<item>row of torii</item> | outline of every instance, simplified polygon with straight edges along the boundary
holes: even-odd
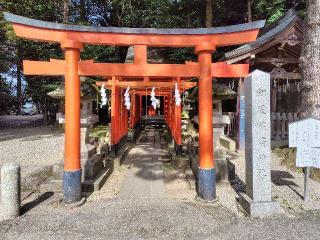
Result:
[[[198,84],[189,82],[188,79],[195,77],[199,78],[198,85],[199,99],[199,153],[198,196],[202,199],[210,201],[216,199],[215,174],[215,166],[213,156],[212,105],[212,78],[243,78],[249,73],[249,64],[229,65],[224,62],[212,63],[212,54],[217,47],[237,45],[255,41],[259,31],[264,25],[264,21],[254,22],[226,27],[199,29],[169,29],[94,27],[89,26],[69,25],[39,21],[11,14],[5,13],[6,20],[12,23],[16,35],[23,38],[60,44],[65,54],[65,60],[56,60],[52,59],[48,62],[30,61],[24,61],[24,74],[29,75],[65,75],[65,147],[64,170],[64,201],[69,202],[75,202],[81,199],[80,129],[80,76],[98,76],[107,79],[96,84],[111,89],[111,127],[112,143],[116,145],[128,130],[128,112],[123,105],[121,89],[125,89],[129,86],[132,90],[131,98],[130,121],[133,127],[139,120],[141,112],[142,95],[151,94],[151,90],[145,91],[146,88],[161,87],[161,94],[164,98],[164,115],[169,127],[173,133],[177,145],[181,144],[181,105],[174,104],[174,90],[176,83],[180,93]],[[86,45],[134,46],[134,64],[112,63],[96,63],[92,60],[80,60],[80,53]],[[182,47],[193,48],[198,56],[198,62],[187,62],[183,64],[147,64],[147,46],[154,47]]]
[[[148,89],[139,91],[133,90],[130,98],[129,94],[130,86],[128,86],[124,92],[122,100],[122,94],[113,94],[111,109],[114,109],[111,115],[111,142],[112,146],[116,146],[120,142],[122,138],[126,136],[128,132],[128,115],[125,109],[130,111],[130,120],[129,118],[130,128],[134,129],[141,118],[142,114],[142,97],[143,95],[147,96],[149,92]],[[169,93],[167,90],[163,91],[159,89],[157,94],[153,85],[150,94],[151,104],[155,110],[160,104],[160,99],[156,99],[156,95],[164,97],[164,116],[176,145],[177,149],[181,149],[182,138],[181,137],[181,98],[178,86],[178,83],[175,83],[174,94],[174,98],[171,97],[172,93]],[[107,99],[104,82],[97,82],[97,86],[101,86],[101,98],[102,106],[107,104]],[[184,86],[180,89],[186,90],[195,86],[198,83],[193,83],[184,88]],[[125,106],[125,108],[119,107],[120,114],[115,113],[118,103]],[[140,95],[137,103],[136,95]],[[119,126],[118,128],[112,127],[113,126]]]

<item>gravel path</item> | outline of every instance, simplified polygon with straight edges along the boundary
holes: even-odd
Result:
[[[63,158],[64,135],[61,130],[53,130],[49,127],[34,127],[32,128],[24,128],[2,129],[0,132],[0,151],[1,155],[0,160],[0,167],[5,162],[16,162],[21,165],[22,172],[22,176],[26,175],[44,166],[52,165]]]

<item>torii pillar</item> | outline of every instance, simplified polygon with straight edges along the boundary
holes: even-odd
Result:
[[[212,107],[212,78],[211,69],[212,57],[212,53],[215,49],[215,46],[206,43],[195,46],[195,52],[198,56],[198,60],[200,67],[200,76],[198,85],[199,87],[199,154],[198,189],[198,196],[203,200],[208,201],[212,201],[216,199],[216,174],[214,161],[213,156],[213,144]]]
[[[83,48],[83,44],[79,42],[66,40],[62,42],[61,46],[65,53],[66,68],[65,81],[65,144],[64,167],[63,187],[64,189],[64,202],[69,203],[80,201],[82,197],[81,188],[81,174],[80,151],[80,78],[78,72],[78,66],[80,59],[80,52]]]
[[[175,136],[175,140],[176,146],[175,145],[176,154],[179,156],[183,155],[182,154],[182,144],[181,127],[181,105],[183,103],[180,103],[180,105],[177,106],[176,103],[174,103],[175,111],[174,110],[175,116],[175,133],[174,131]],[[181,92],[180,82],[181,80],[179,76],[177,79],[178,87],[178,88]]]

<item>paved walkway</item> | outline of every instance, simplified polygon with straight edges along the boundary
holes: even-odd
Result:
[[[123,182],[119,195],[121,199],[134,198],[155,198],[157,199],[166,197],[165,191],[164,176],[162,168],[161,155],[160,140],[160,136],[158,130],[150,129],[143,132],[140,136],[135,147],[132,149],[128,155],[125,165],[128,165],[129,171]]]

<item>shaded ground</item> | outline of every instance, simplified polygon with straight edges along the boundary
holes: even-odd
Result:
[[[302,173],[303,172],[303,168],[300,168],[296,167],[296,148],[291,148],[284,147],[280,148],[277,148],[272,151],[275,155],[281,162],[281,164],[285,165],[287,167],[291,170],[292,170],[298,173]],[[311,167],[311,172],[310,176],[312,179],[317,181],[320,182],[320,169],[312,168]]]
[[[43,119],[43,115],[33,115],[31,116],[27,115],[23,116],[19,115],[0,115],[0,129],[3,128],[18,128],[33,127],[43,125],[44,121]]]

